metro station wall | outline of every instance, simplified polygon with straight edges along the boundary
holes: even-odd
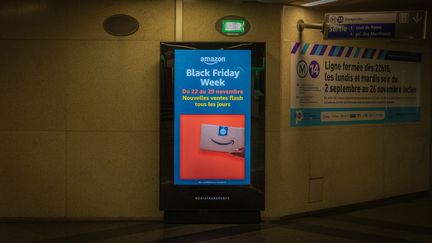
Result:
[[[280,165],[280,187],[281,215],[285,215],[367,201],[421,191],[429,189],[430,160],[429,156],[430,144],[430,98],[431,82],[430,69],[431,65],[430,38],[429,43],[412,41],[324,41],[320,32],[316,30],[304,30],[302,34],[297,31],[296,26],[297,19],[302,19],[307,23],[320,23],[325,13],[301,8],[284,6],[282,21],[283,29],[281,87],[282,92],[281,96]],[[290,95],[290,57],[291,45],[292,41],[301,41],[309,43],[318,43],[359,47],[366,47],[423,52],[421,95],[421,121],[417,123],[399,124],[302,127],[290,127],[289,121]],[[326,12],[336,12],[333,8]],[[346,8],[344,11],[353,11]]]
[[[53,0],[23,1],[5,0],[0,5],[0,114],[0,217],[91,218],[129,218],[162,219],[159,207],[159,41],[175,41],[175,0],[121,1],[57,1]],[[281,7],[250,3],[244,4],[227,1],[184,1],[183,12],[183,40],[188,41],[267,41],[267,47],[267,152],[267,215],[278,216],[277,181],[279,146],[279,85],[280,27]],[[103,30],[102,23],[108,16],[119,13],[130,14],[140,22],[140,28],[137,33],[127,37],[112,37]],[[244,15],[252,25],[250,32],[243,37],[233,38],[224,37],[215,31],[214,22],[226,15]],[[274,26],[268,29],[267,21],[271,21]]]
[[[174,40],[174,2],[170,0],[136,1],[59,1],[52,0],[26,1],[10,1],[0,2],[0,73],[0,196],[0,217],[77,217],[81,218],[100,217],[161,217],[158,207],[158,188],[159,176],[158,169],[159,63],[159,40]],[[136,17],[142,26],[138,32],[128,37],[116,37],[108,35],[101,26],[107,16],[123,13]]]
[[[0,142],[0,217],[91,218],[129,218],[162,219],[158,201],[159,185],[159,41],[175,41],[175,0],[119,1],[57,1],[53,0],[21,1],[5,0],[0,5]],[[289,124],[290,93],[289,76],[289,44],[300,39],[295,24],[298,18],[313,22],[321,21],[322,13],[277,5],[210,0],[185,0],[183,7],[183,41],[262,41],[267,43],[266,104],[266,209],[263,213],[264,218],[275,218],[289,214],[392,196],[427,189],[429,185],[430,74],[431,52],[429,47],[423,64],[422,103],[422,121],[415,124],[368,125],[291,128]],[[127,37],[113,37],[104,32],[102,24],[106,17],[119,13],[128,14],[138,19],[140,27],[137,33]],[[213,25],[219,18],[227,15],[238,15],[246,17],[252,26],[249,33],[241,37],[225,37],[216,32]],[[338,42],[324,43],[400,48],[424,52],[427,45],[401,42]],[[306,30],[301,39],[310,42],[323,42],[319,32]],[[322,195],[322,202],[309,203],[309,192],[316,196]],[[322,185],[310,184],[310,178],[323,177]]]

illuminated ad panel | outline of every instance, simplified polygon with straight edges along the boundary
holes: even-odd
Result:
[[[174,185],[250,185],[250,151],[251,121],[251,50],[175,50],[174,72]]]
[[[333,125],[375,124],[398,123],[413,123],[420,121],[421,105],[420,107],[422,54],[417,52],[412,52],[371,48],[331,45],[315,43],[303,43],[293,42],[291,46],[291,110],[290,123],[292,127],[305,126]]]

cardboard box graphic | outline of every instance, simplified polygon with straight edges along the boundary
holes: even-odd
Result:
[[[245,120],[244,115],[192,115],[182,114],[180,117],[180,141],[179,146],[180,160],[179,162],[180,178],[185,180],[196,179],[205,179],[236,180],[245,179],[245,158],[241,156],[232,155],[233,150],[241,146],[246,146],[245,140],[246,134],[246,129],[244,128]],[[218,145],[218,150],[212,145],[208,145],[207,149],[201,147],[201,136],[211,138],[218,142],[224,143],[233,139],[235,147],[231,144],[225,145]],[[234,134],[242,130],[241,136]],[[236,131],[231,133],[232,128]],[[227,131],[222,130],[227,127]],[[236,139],[240,136],[240,140]],[[224,147],[223,151],[220,147]]]
[[[244,147],[244,128],[236,127],[203,124],[201,125],[200,148],[202,149],[211,151],[228,152],[233,152],[237,149]]]

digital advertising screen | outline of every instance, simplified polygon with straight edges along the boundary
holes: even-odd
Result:
[[[160,174],[160,209],[165,211],[165,216],[179,212],[210,211],[247,211],[257,215],[264,208],[265,178],[265,43],[259,42],[161,42],[160,48],[160,142],[159,164]],[[172,222],[182,217],[173,216],[174,220]]]
[[[174,79],[174,144],[175,148],[174,159],[174,183],[178,185],[245,185],[250,184],[250,160],[251,92],[251,50],[175,50],[174,64],[175,68]]]

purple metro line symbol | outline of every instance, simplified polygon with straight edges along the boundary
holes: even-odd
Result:
[[[320,72],[320,67],[317,61],[312,61],[309,65],[309,73],[312,78],[317,78]]]

